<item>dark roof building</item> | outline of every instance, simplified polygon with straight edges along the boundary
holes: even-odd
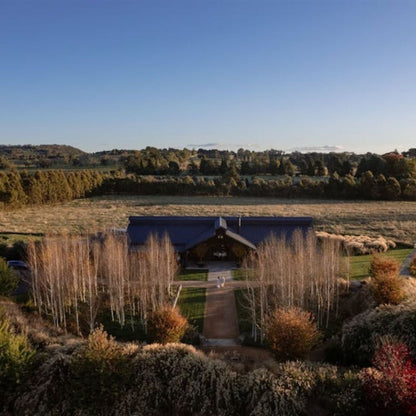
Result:
[[[305,235],[312,226],[312,218],[307,217],[200,217],[135,216],[129,218],[129,224],[127,230],[131,247],[138,248],[144,244],[151,233],[161,236],[167,233],[176,251],[180,254],[199,259],[238,259],[244,256],[248,251],[256,249],[259,244],[272,234],[289,239],[296,229],[301,229]]]

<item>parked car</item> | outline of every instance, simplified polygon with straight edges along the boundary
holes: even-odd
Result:
[[[7,266],[12,268],[16,270],[29,270],[29,267],[27,263],[21,260],[9,260],[11,261],[7,261]]]
[[[29,265],[25,262],[21,260],[11,260],[6,262],[9,268],[13,268],[17,272],[19,279],[19,283],[17,289],[11,294],[15,296],[20,295],[25,295],[29,293],[31,289],[31,274]]]

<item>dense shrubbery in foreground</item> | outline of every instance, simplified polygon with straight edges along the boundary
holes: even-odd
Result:
[[[15,315],[13,320],[1,327],[0,346],[16,344],[17,348],[9,348],[15,358],[0,361],[0,384],[4,394],[0,395],[0,413],[6,416],[83,415],[174,415],[257,415],[310,416],[318,414],[337,415],[415,415],[415,397],[416,367],[403,343],[387,341],[377,351],[372,362],[373,368],[360,370],[346,371],[328,364],[293,361],[282,362],[268,361],[263,363],[261,368],[248,368],[244,362],[214,360],[190,346],[179,344],[153,344],[145,346],[117,342],[99,327],[85,341],[59,333],[53,328],[44,327],[35,329],[33,323],[25,322],[25,318],[14,304],[2,302],[8,308],[7,316]],[[405,317],[408,306],[402,304],[385,310]],[[19,329],[27,331],[27,336],[19,335]],[[36,356],[29,340],[37,347]],[[5,373],[4,368],[12,368],[14,372]],[[362,351],[357,349],[354,353],[358,356]],[[22,367],[25,373],[19,373]]]
[[[311,405],[324,407],[334,414],[360,414],[361,383],[358,375],[353,373],[341,374],[334,366],[295,362],[278,364],[274,362],[266,363],[266,367],[247,372],[238,372],[225,362],[209,358],[192,347],[179,344],[154,344],[143,347],[131,344],[118,344],[99,329],[81,346],[56,347],[41,358],[29,381],[2,399],[8,403],[1,403],[8,409],[2,414],[31,415],[182,415],[303,415]]]

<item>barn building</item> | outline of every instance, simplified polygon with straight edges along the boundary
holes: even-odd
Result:
[[[272,234],[289,240],[295,230],[300,229],[305,235],[312,227],[312,218],[308,217],[241,217],[235,216],[219,217],[207,216],[203,217],[189,216],[134,216],[129,218],[129,224],[127,230],[131,249],[137,249],[143,246],[151,233],[161,236],[168,234],[176,252],[180,255],[182,263],[186,264],[190,261],[202,262],[216,260],[238,261],[250,251],[255,250],[259,244]]]

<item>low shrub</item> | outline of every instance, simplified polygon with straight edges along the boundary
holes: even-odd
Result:
[[[312,314],[297,308],[277,308],[267,319],[265,329],[265,340],[275,355],[277,359],[282,360],[296,359],[305,358],[310,351],[318,342],[321,336],[314,321]]]
[[[372,277],[372,286],[374,299],[377,305],[384,304],[389,304],[398,305],[404,298],[404,281],[399,275],[400,265],[398,261],[394,259],[383,257],[378,255],[373,258],[370,268],[370,274]]]
[[[201,344],[201,338],[197,327],[193,325],[188,325],[186,330],[184,334],[181,339],[182,344],[183,343],[197,346]]]
[[[124,353],[122,346],[115,341],[114,337],[109,336],[104,330],[102,325],[93,331],[89,336],[86,343],[80,348],[71,364],[71,370],[72,376],[69,381],[71,394],[73,394],[70,400],[79,402],[83,407],[90,410],[91,414],[98,414],[104,409],[108,408],[119,396],[124,391],[124,387],[130,376],[131,372],[129,364],[129,355]],[[91,403],[91,397],[95,397],[95,402]]]
[[[385,276],[397,276],[400,270],[400,266],[399,262],[395,259],[379,255],[375,255],[371,263],[370,269],[369,271],[371,276],[375,278]]]
[[[314,386],[312,374],[308,371],[301,371],[304,369],[297,369],[297,374],[302,376],[301,378],[295,377],[293,378],[292,374],[282,371],[279,377],[274,374],[270,371],[264,368],[260,368],[249,373],[246,378],[247,400],[246,409],[249,411],[245,414],[266,416],[279,415],[297,415],[302,414],[307,405],[307,400]]]
[[[404,281],[400,276],[396,275],[379,275],[381,276],[374,277],[372,281],[372,286],[374,299],[377,305],[384,304],[388,304],[397,305],[403,300],[405,295],[404,290]]]
[[[179,312],[176,308],[165,307],[163,308],[152,312],[148,320],[148,335],[150,341],[163,344],[170,343],[179,342],[184,335],[188,327],[187,320]]]
[[[364,235],[346,235],[332,234],[322,231],[317,231],[316,236],[321,240],[326,240],[326,239],[338,241],[340,242],[345,251],[351,255],[361,255],[365,254],[385,252],[392,248],[396,247],[395,241],[387,240],[381,236],[374,238]]]
[[[80,352],[80,356],[84,362],[89,362],[94,366],[100,365],[105,363],[106,365],[111,367],[113,363],[117,361],[120,357],[122,350],[119,344],[115,341],[114,337],[108,335],[101,325],[90,334],[85,345]]]
[[[400,342],[390,340],[385,342],[377,349],[372,362],[374,367],[366,370],[363,377],[364,389],[367,398],[371,413],[375,415],[407,415],[412,416],[416,415],[416,366],[411,360],[407,346]]]
[[[182,344],[152,344],[147,346],[133,359],[134,374],[131,385],[115,409],[115,415],[171,415],[175,416],[218,415],[240,415],[244,414],[245,397],[242,390],[242,385],[244,378],[239,377],[237,373],[233,371],[222,361],[210,359],[203,354],[196,351],[194,347]]]

